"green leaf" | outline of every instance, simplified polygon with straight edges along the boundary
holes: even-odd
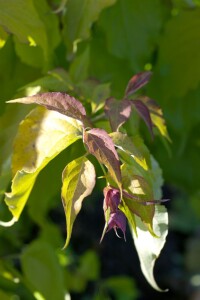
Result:
[[[90,56],[90,49],[89,47],[85,47],[87,48],[78,56],[74,59],[70,66],[69,72],[70,76],[73,82],[77,83],[87,79],[88,77],[88,72]]]
[[[67,5],[67,10],[65,14],[63,19],[64,27],[63,32],[66,44],[69,50],[69,53],[76,52],[77,44],[81,41],[89,38],[92,25],[98,18],[102,10],[109,6],[114,4],[116,0],[68,0]]]
[[[8,37],[8,33],[4,30],[2,26],[0,26],[0,49],[3,48],[6,42]]]
[[[156,100],[164,98],[165,103],[169,105],[170,98],[177,98],[185,96],[187,92],[189,92],[197,87],[200,82],[200,58],[198,49],[200,45],[200,33],[199,29],[200,25],[200,8],[195,9],[181,10],[177,15],[169,20],[166,24],[165,29],[160,42],[158,60],[153,77],[151,82],[155,89]]]
[[[62,191],[62,199],[66,217],[67,229],[67,237],[64,249],[69,243],[71,236],[73,224],[77,216],[81,209],[84,198],[91,194],[92,191],[96,182],[95,177],[95,170],[93,165],[88,159],[83,156],[69,163],[64,170],[62,178],[63,182]]]
[[[168,215],[165,207],[159,205],[155,207],[155,215],[153,219],[153,228],[155,232],[158,237],[157,238],[150,235],[145,226],[137,216],[135,217],[136,221],[137,229],[138,236],[136,236],[134,230],[130,229],[134,240],[135,245],[140,261],[142,271],[145,277],[152,287],[158,291],[162,291],[158,286],[154,278],[153,271],[156,259],[157,259],[165,243],[166,238],[168,231]]]
[[[119,129],[129,118],[131,114],[131,105],[130,101],[126,99],[119,101],[118,101],[114,98],[110,98],[106,100],[104,111],[105,109],[105,113],[109,119],[110,124],[112,131],[119,131]]]
[[[13,175],[15,175],[12,182],[11,192],[6,194],[5,201],[13,216],[12,222],[0,222],[1,225],[9,226],[18,220],[35,182],[35,180],[38,174],[50,161],[62,151],[78,139],[81,138],[82,132],[82,128],[79,122],[71,118],[65,116],[53,111],[49,111],[42,107],[38,107],[31,112],[20,125],[15,141],[12,166]]]
[[[125,0],[118,0],[116,4],[111,8],[105,11],[104,12],[101,17],[99,23],[105,32],[109,51],[117,57],[128,59],[133,71],[140,71],[144,64],[148,62],[155,46],[159,35],[162,24],[162,6],[160,1],[156,0],[152,2],[148,0]],[[113,26],[110,24],[116,24]]]
[[[37,240],[26,247],[23,252],[21,257],[23,273],[27,282],[32,290],[35,297],[38,293],[40,295],[40,299],[44,299],[55,300],[55,299],[62,300],[65,298],[65,289],[62,270],[59,264],[53,248],[47,243],[40,240]]]
[[[10,103],[16,103],[31,104],[36,103],[45,107],[50,110],[53,110],[58,112],[69,117],[82,121],[86,118],[86,113],[85,109],[81,103],[81,102],[77,100],[73,97],[65,93],[57,92],[46,92],[48,93],[37,94],[32,96],[11,100],[7,102]]]
[[[104,83],[106,84],[98,84],[93,90],[92,96],[91,98],[91,102],[92,112],[95,113],[104,107],[104,103],[106,99],[110,96],[110,84],[108,83]]]
[[[84,131],[84,143],[85,143],[87,147],[89,152],[96,157],[98,161],[106,166],[109,172],[109,174],[112,178],[117,184],[120,189],[121,189],[121,178],[120,163],[118,155],[115,149],[114,143],[106,131],[105,131],[101,129],[95,128],[88,131],[89,132]]]
[[[42,48],[44,57],[46,60],[48,56],[48,44],[47,37],[44,24],[41,20],[32,0],[17,0],[19,1],[11,0],[6,1],[2,0],[0,2],[0,24],[4,27],[10,32],[14,34],[21,42],[26,43],[32,46],[38,45]]]
[[[123,167],[122,168],[123,188],[127,190],[127,192],[134,196],[135,196],[136,199],[132,199],[128,197],[125,195],[124,197],[124,201],[130,211],[141,218],[142,222],[145,224],[152,235],[156,235],[153,231],[152,224],[154,216],[155,209],[155,205],[144,205],[144,203],[150,201],[154,200],[154,197],[152,188],[146,180],[141,176],[135,175],[133,168],[130,166],[125,164],[121,166]]]
[[[131,138],[127,135],[120,132],[115,132],[110,134],[111,137],[116,147],[123,151],[129,155],[141,166],[146,170],[148,170],[149,166],[149,153],[141,138],[137,136]]]

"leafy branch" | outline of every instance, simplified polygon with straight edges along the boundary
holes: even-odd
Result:
[[[139,134],[130,137],[123,126],[129,119],[134,117],[133,111],[137,113],[146,124],[152,137],[154,137],[154,127],[157,127],[161,135],[170,140],[161,109],[155,101],[145,96],[139,96],[135,93],[148,83],[152,72],[143,72],[131,77],[126,88],[124,98],[119,100],[112,97],[105,100],[105,105],[99,104],[99,107],[92,107],[86,109],[80,101],[66,93],[56,92],[48,92],[8,101],[10,103],[36,104],[40,105],[32,110],[21,123],[14,144],[14,149],[12,163],[13,179],[10,193],[6,193],[5,201],[13,217],[12,221],[0,223],[4,226],[9,226],[18,220],[28,199],[37,177],[41,170],[64,149],[81,139],[86,150],[85,155],[71,160],[64,169],[62,176],[62,189],[61,196],[66,218],[67,236],[64,248],[69,244],[74,222],[81,209],[84,199],[92,193],[96,180],[95,166],[90,162],[88,154],[93,155],[101,165],[106,167],[106,185],[104,189],[104,200],[103,209],[105,217],[105,225],[101,239],[102,242],[105,233],[113,229],[119,238],[118,228],[121,230],[125,239],[127,219],[132,232],[141,263],[143,272],[147,279],[155,288],[159,289],[153,278],[154,257],[150,268],[149,263],[149,257],[154,249],[150,247],[146,253],[142,251],[143,246],[139,243],[142,225],[156,245],[156,258],[162,249],[167,231],[167,214],[165,208],[155,208],[163,202],[168,200],[156,198],[154,176],[155,171],[152,157]],[[110,126],[111,132],[95,126],[95,119],[98,123],[98,115],[107,118]],[[165,225],[164,230],[159,232],[160,225],[159,219],[163,220],[163,213]],[[153,225],[158,222],[156,226]]]

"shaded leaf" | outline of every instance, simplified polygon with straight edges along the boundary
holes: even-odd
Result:
[[[92,112],[95,113],[99,110],[104,107],[104,103],[108,98],[110,95],[110,84],[108,83],[104,83],[106,84],[99,84],[94,88],[91,101]]]
[[[38,107],[31,112],[20,125],[15,141],[14,146],[12,169],[14,177],[12,183],[11,192],[6,194],[5,201],[13,216],[13,220],[11,223],[7,223],[7,226],[12,225],[12,223],[18,220],[33,187],[38,174],[49,162],[63,150],[80,138],[82,133],[80,122],[53,111],[49,111],[42,107]],[[6,226],[6,223],[1,222],[0,224]]]
[[[168,133],[165,120],[163,116],[163,113],[161,107],[152,99],[146,96],[143,96],[136,99],[143,102],[149,110],[151,119],[154,126],[155,125],[157,127],[161,134],[163,136],[166,138],[171,142],[171,140]]]
[[[48,93],[37,94],[32,96],[11,100],[7,102],[10,103],[16,103],[31,104],[36,103],[45,107],[50,110],[53,110],[58,112],[69,117],[74,118],[78,120],[83,121],[86,116],[86,112],[85,109],[81,103],[73,97],[68,95],[69,94],[58,92],[46,92]]]
[[[73,224],[77,216],[81,209],[84,198],[91,194],[92,191],[96,182],[95,177],[95,170],[93,165],[88,159],[83,156],[69,163],[66,167],[63,172],[62,178],[63,182],[62,191],[62,199],[66,217],[67,229],[67,237],[64,249],[69,243],[71,236]]]
[[[154,278],[153,271],[156,259],[157,259],[165,243],[166,238],[168,231],[168,215],[165,207],[160,205],[155,207],[155,214],[153,220],[153,229],[157,236],[157,238],[149,234],[149,233],[144,225],[141,221],[139,217],[135,216],[137,231],[138,235],[136,237],[134,230],[130,229],[134,240],[135,245],[140,261],[142,271],[145,277],[151,286],[158,291],[162,291],[158,286]]]
[[[150,113],[148,107],[140,100],[135,99],[135,100],[132,101],[132,103],[138,113],[142,119],[143,119],[147,126],[151,134],[151,135],[153,139],[153,124],[152,122]]]
[[[116,0],[67,0],[67,9],[65,14],[63,18],[64,30],[63,28],[64,39],[68,48],[70,53],[76,52],[77,47],[77,43],[88,38],[90,36],[90,32],[92,25],[97,19],[102,10],[111,5],[115,3]]]
[[[22,263],[22,267],[23,273],[27,282],[33,289],[33,294],[36,290],[42,297],[42,299],[47,299],[51,300],[55,299],[62,300],[65,298],[65,288],[63,275],[62,270],[59,265],[58,259],[56,256],[54,248],[51,247],[50,244],[40,240],[38,240],[25,247],[21,257]]]
[[[22,0],[15,1],[11,0],[10,1],[6,1],[0,0],[0,24],[8,30],[8,32],[13,33],[21,42],[29,44],[33,46],[37,45],[40,46],[43,51],[44,58],[47,59],[48,55],[48,45],[47,36],[45,31],[45,27],[42,21],[39,16],[37,11],[34,5],[34,1],[30,0],[26,1]]]
[[[163,6],[159,0],[156,0],[152,2],[148,0],[125,0],[118,0],[114,6],[104,11],[99,20],[99,24],[103,30],[106,36],[106,42],[109,52],[120,58],[127,59],[130,65],[132,70],[136,70],[138,72],[143,69],[145,63],[149,62],[158,40],[162,26],[163,16]],[[114,23],[114,26],[109,25]]]
[[[107,132],[101,129],[95,128],[88,131],[89,132],[84,132],[84,143],[85,143],[87,147],[89,152],[96,157],[98,161],[106,166],[109,172],[109,174],[121,189],[121,178],[120,163],[118,155],[115,149],[114,143],[107,133]]]
[[[105,113],[109,119],[112,131],[118,131],[121,126],[127,121],[130,116],[131,112],[131,105],[130,101],[125,99],[121,101],[117,101],[117,100],[113,98],[110,98],[106,100],[104,111],[105,109]]]
[[[120,149],[129,155],[140,165],[146,170],[148,169],[149,159],[149,154],[147,149],[143,142],[139,137],[135,137],[131,138],[127,135],[120,132],[114,132],[110,134],[110,135],[116,147]]]
[[[142,72],[137,74],[132,77],[128,83],[127,87],[126,88],[125,95],[128,96],[134,93],[139,89],[148,83],[151,77],[152,73],[153,72],[147,71],[146,72]]]

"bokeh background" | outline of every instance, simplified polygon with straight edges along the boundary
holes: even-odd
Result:
[[[80,150],[71,148],[61,154],[41,172],[25,209],[18,223],[9,228],[0,227],[0,299],[16,300],[20,299],[55,300],[70,299],[121,300],[145,300],[149,299],[200,300],[200,129],[200,0],[56,0],[0,0],[0,220],[9,219],[9,214],[3,200],[5,191],[9,191],[11,179],[10,166],[13,140],[19,123],[31,108],[20,105],[8,105],[4,101],[18,97],[46,91],[57,91],[72,92],[71,82],[79,87],[79,98],[87,96],[89,100],[94,96],[92,88],[85,84],[85,80],[89,78],[104,85],[102,99],[109,93],[120,99],[123,95],[127,82],[133,74],[150,69],[153,73],[151,81],[144,89],[144,93],[156,100],[162,108],[172,142],[168,144],[157,136],[152,143],[146,130],[142,128],[146,143],[162,168],[165,182],[163,189],[164,198],[172,199],[167,205],[169,213],[169,232],[165,246],[155,266],[155,277],[160,286],[170,290],[166,293],[160,293],[153,290],[144,279],[130,234],[127,231],[127,242],[116,238],[114,233],[108,233],[101,245],[99,241],[104,223],[102,208],[103,198],[100,182],[94,192],[85,202],[82,210],[76,221],[70,245],[67,250],[61,250],[65,237],[65,218],[60,197],[62,167],[70,158],[70,153]]]

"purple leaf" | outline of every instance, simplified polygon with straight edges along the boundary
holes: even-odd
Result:
[[[146,106],[149,110],[152,121],[152,122],[158,129],[162,136],[163,136],[168,139],[169,142],[171,142],[170,136],[169,136],[166,125],[162,110],[158,104],[157,105],[156,101],[146,96],[141,96],[136,100],[142,101]]]
[[[95,128],[88,131],[89,132],[84,131],[84,143],[85,143],[87,147],[89,152],[96,157],[98,161],[106,166],[110,174],[110,175],[120,188],[121,188],[121,178],[120,163],[118,155],[115,149],[114,143],[107,133],[107,132],[101,129]]]
[[[150,113],[148,107],[140,100],[139,100],[136,99],[131,101],[135,108],[138,113],[142,119],[143,119],[147,126],[152,136],[152,138],[154,137],[153,132],[153,124],[152,122]]]
[[[130,116],[131,112],[131,104],[129,100],[125,99],[121,101],[118,101],[114,98],[110,98],[106,100],[105,109],[105,113],[109,119],[112,131],[118,131],[121,126],[127,121]]]
[[[137,74],[132,77],[128,83],[127,88],[126,86],[125,96],[128,96],[134,93],[139,89],[148,83],[152,74],[152,72],[148,71],[144,72],[142,72]]]
[[[57,92],[45,92],[47,93],[37,94],[32,96],[16,99],[7,102],[10,103],[16,103],[31,104],[35,103],[43,106],[50,110],[53,110],[58,112],[69,117],[70,117],[74,118],[83,122],[86,118],[86,112],[84,107],[81,102],[80,102],[73,97],[72,97],[65,93]]]

